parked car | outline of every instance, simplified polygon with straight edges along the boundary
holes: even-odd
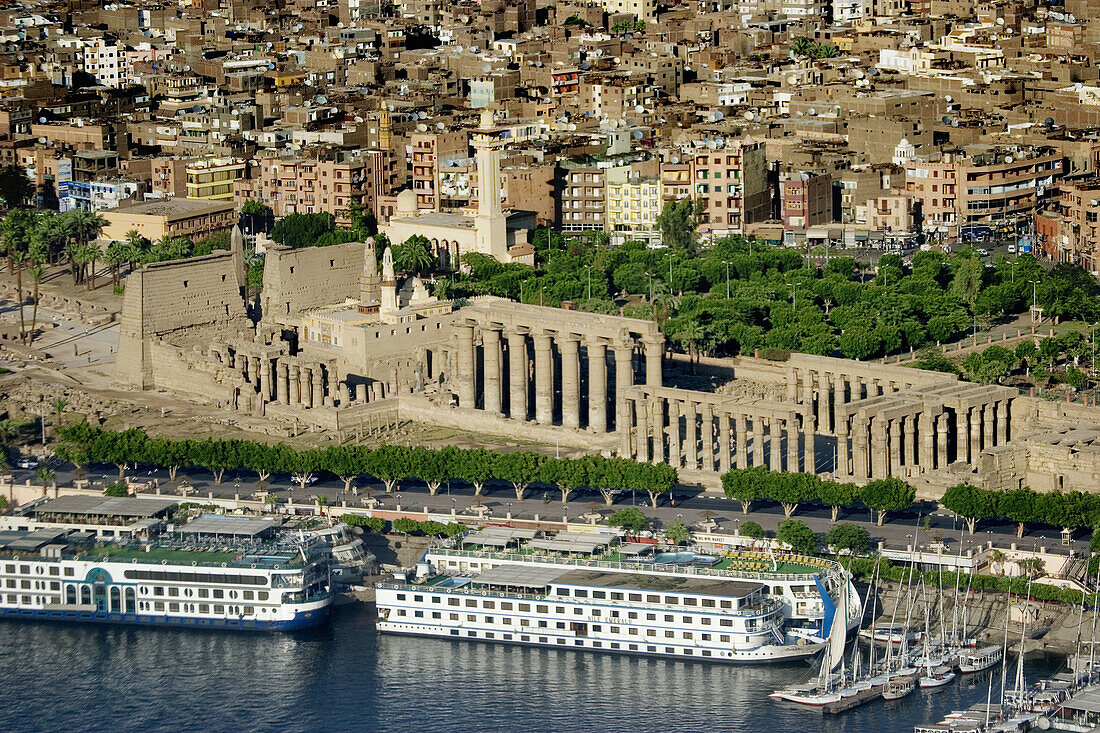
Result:
[[[23,456],[17,460],[16,464],[19,469],[37,469],[39,465],[39,461],[37,457],[33,456]]]
[[[1009,244],[1007,248],[1007,252],[1012,254],[1016,253],[1017,247],[1015,244]]]

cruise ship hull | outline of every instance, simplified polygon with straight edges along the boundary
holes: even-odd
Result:
[[[326,622],[331,612],[331,600],[305,605],[290,618],[269,620],[218,618],[191,616],[172,616],[103,612],[86,610],[34,608],[20,608],[0,607],[0,619],[8,619],[137,625],[167,628],[173,627],[251,631],[291,631],[316,627]]]
[[[766,646],[744,650],[729,650],[726,657],[713,652],[711,656],[702,656],[698,654],[686,654],[683,649],[673,652],[653,651],[648,651],[643,648],[631,649],[625,642],[613,647],[609,641],[596,639],[578,639],[566,636],[558,637],[551,635],[548,643],[533,641],[524,641],[514,634],[512,639],[504,639],[499,632],[488,632],[481,630],[471,630],[460,636],[453,635],[448,628],[432,628],[416,624],[378,620],[377,629],[385,634],[424,637],[463,642],[471,641],[561,650],[619,654],[690,661],[737,664],[776,664],[811,661],[821,650],[824,644]]]

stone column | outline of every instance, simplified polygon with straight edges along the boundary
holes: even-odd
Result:
[[[281,360],[278,362],[279,376],[278,388],[279,392],[278,399],[285,405],[290,403],[290,372],[288,364]]]
[[[649,445],[649,409],[647,404],[643,402],[635,402],[637,418],[637,428],[636,433],[637,447],[636,456],[638,460],[645,462],[651,461],[651,455]],[[618,427],[622,432],[630,432],[630,426],[625,421]],[[623,411],[620,411],[620,417],[623,417]]]
[[[948,437],[948,417],[946,413],[942,413],[935,418],[936,426],[936,449],[935,468],[942,468],[948,465],[948,455],[947,451]]]
[[[871,479],[887,477],[887,426],[883,417],[877,417],[872,420],[870,428],[871,434],[870,456],[871,460]]]
[[[664,462],[666,453],[665,448],[666,433],[665,420],[665,413],[666,405],[663,399],[653,396],[649,397],[650,412],[650,432],[652,436],[652,461],[657,462]]]
[[[364,404],[368,402],[368,386],[364,383],[359,383],[355,385],[355,401],[360,404]]]
[[[322,374],[320,366],[313,369],[312,378],[312,405],[315,407],[323,403],[325,399],[322,378]]]
[[[749,467],[748,452],[748,436],[747,421],[744,413],[738,413],[736,417],[734,441],[736,445],[736,468],[741,469]],[[733,417],[731,414],[730,418],[732,421]]]
[[[494,416],[502,413],[502,396],[501,389],[502,381],[501,368],[500,331],[490,327],[482,329],[483,351],[483,409]]]
[[[956,461],[968,462],[969,442],[969,408],[958,408],[956,411],[956,444],[957,448],[956,457]]]
[[[664,343],[664,338],[661,334],[643,342],[646,362],[646,386],[657,387],[661,386],[663,382],[662,371],[662,363]]]
[[[528,396],[528,380],[526,335],[518,332],[509,332],[507,336],[509,369],[509,414],[512,419],[523,421],[527,420]]]
[[[669,450],[668,463],[678,469],[681,465],[682,446],[680,435],[680,419],[681,407],[679,401],[674,399],[667,400],[668,420],[667,432],[668,436]]]
[[[607,391],[606,346],[603,342],[593,340],[587,343],[588,367],[588,429],[593,432],[601,434],[607,432]]]
[[[272,399],[273,385],[271,361],[265,357],[260,364],[260,371],[261,391],[264,401],[268,401]]]
[[[713,413],[712,407],[709,403],[705,403],[700,406],[701,419],[700,434],[700,441],[702,453],[702,470],[711,471],[715,471],[714,436]]]
[[[803,472],[816,474],[816,422],[813,416],[808,414],[804,416],[803,431],[804,450],[803,457]]]
[[[970,456],[969,462],[976,465],[978,461],[978,455],[981,448],[981,412],[979,407],[974,407],[970,413],[970,440],[969,444]]]
[[[562,404],[562,423],[564,427],[576,429],[580,427],[580,413],[579,340],[571,335],[559,341],[559,347],[561,360]]]
[[[851,433],[853,446],[852,451],[853,475],[860,480],[868,478],[869,472],[869,463],[868,422],[865,416],[857,414],[852,417]]]
[[[838,417],[835,433],[837,441],[836,444],[836,465],[835,472],[838,476],[849,477],[852,473],[852,468],[849,459],[850,441],[848,427],[848,420],[847,415],[841,413]]]
[[[790,472],[799,472],[799,433],[798,426],[795,420],[791,419],[786,419],[787,460],[786,470]]]
[[[917,418],[915,414],[906,416],[904,424],[905,437],[903,459],[903,463],[908,466],[916,465],[918,462],[918,456],[919,452],[917,442]]]
[[[764,465],[764,444],[763,423],[762,419],[754,415],[752,419],[752,438],[753,466],[760,466]]]
[[[613,349],[615,364],[616,397],[615,402],[616,430],[620,429],[618,424],[620,407],[623,403],[626,390],[634,385],[633,350],[633,342],[620,343]]]
[[[699,426],[698,422],[699,416],[699,404],[688,401],[684,403],[685,411],[685,439],[687,443],[686,458],[686,467],[692,470],[698,469],[699,463]]]
[[[635,432],[628,428],[631,424],[629,417],[631,414],[631,400],[627,400],[623,408],[622,413],[628,418],[626,422],[627,428],[619,431],[620,437],[620,454],[624,457],[634,459],[635,455],[632,444],[632,434]]]
[[[339,382],[338,389],[339,405],[342,407],[349,405],[350,398],[349,385],[345,382]]]
[[[552,337],[544,333],[534,334],[535,368],[535,405],[536,421],[541,424],[549,425],[553,423],[553,389],[554,385],[551,349]]]
[[[982,404],[981,415],[983,427],[983,434],[982,449],[988,449],[994,446],[994,424],[995,404]],[[975,464],[978,459],[975,456]]]
[[[1001,400],[996,403],[996,445],[1003,445],[1007,443],[1008,417],[1008,412],[1009,404],[1008,400]]]
[[[297,405],[302,404],[301,373],[301,367],[298,365],[293,365],[289,367],[290,375],[290,400],[292,404]]]
[[[770,461],[769,470],[774,471],[782,471],[782,436],[781,420],[774,418],[768,419],[768,428],[770,455]]]
[[[730,420],[733,418],[727,412],[720,412],[717,416],[718,420],[719,436],[718,470],[724,473],[730,469],[731,450],[732,452],[731,439]]]
[[[476,363],[474,345],[474,327],[469,325],[457,325],[455,329],[458,342],[457,351],[457,367],[456,384],[458,392],[459,406],[468,409],[473,409],[476,404]]]
[[[895,418],[890,420],[889,425],[890,441],[888,467],[888,471],[889,475],[897,476],[901,471],[904,455],[902,440],[902,427],[900,418]]]
[[[933,469],[935,465],[935,438],[934,417],[926,411],[920,413],[919,422],[920,426],[919,431],[920,435],[921,449],[918,462],[923,471],[928,471]]]
[[[303,407],[312,408],[314,404],[314,396],[312,390],[313,379],[312,377],[313,371],[312,367],[301,367],[301,381],[302,403]]]

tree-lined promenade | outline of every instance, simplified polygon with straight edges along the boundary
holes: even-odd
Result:
[[[597,490],[609,507],[618,492],[645,493],[655,508],[661,496],[678,485],[677,470],[665,464],[646,464],[627,459],[590,456],[574,459],[551,458],[527,451],[496,453],[482,449],[408,447],[395,445],[372,448],[357,446],[334,446],[323,449],[297,449],[285,444],[270,444],[241,440],[179,440],[149,436],[139,428],[122,431],[103,430],[83,422],[59,428],[57,457],[78,466],[91,462],[114,463],[123,477],[127,464],[138,463],[167,469],[173,481],[181,468],[196,466],[210,471],[218,484],[227,470],[245,469],[257,473],[262,482],[275,473],[287,473],[304,489],[318,471],[328,471],[343,480],[346,491],[359,476],[370,476],[382,482],[390,494],[401,480],[418,479],[426,484],[432,497],[446,481],[463,481],[473,486],[476,497],[482,495],[487,482],[494,480],[510,483],[520,501],[531,484],[549,485],[560,491],[563,504],[571,493],[582,489]]]

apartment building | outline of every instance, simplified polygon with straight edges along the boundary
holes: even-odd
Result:
[[[704,201],[704,221],[699,231],[718,236],[744,234],[746,225],[767,220],[771,213],[771,192],[768,181],[767,158],[764,143],[746,141],[710,140],[707,147],[697,149],[692,158],[692,178],[695,197]]]
[[[607,170],[606,175],[606,204],[607,226],[613,245],[635,240],[656,243],[661,239],[657,220],[662,208],[661,181],[657,176],[643,176],[631,166],[620,166]]]
[[[936,161],[911,160],[906,166],[906,191],[920,207],[924,228],[937,227],[950,236],[958,236],[962,227],[976,223],[1014,226],[1023,218],[1029,219],[1047,196],[1047,192],[1063,173],[1063,157],[1052,147],[1017,147],[1009,148],[975,145],[953,152],[945,153]]]
[[[238,207],[248,200],[257,200],[271,207],[276,218],[296,213],[330,213],[342,225],[350,224],[347,214],[348,206],[354,196],[362,197],[364,207],[377,211],[378,199],[392,192],[396,185],[396,175],[391,154],[380,151],[318,151],[315,157],[279,157],[272,155],[258,157],[251,169],[252,178],[236,180],[233,198]]]
[[[439,210],[441,206],[441,183],[443,167],[450,161],[469,159],[469,134],[467,130],[430,132],[422,131],[415,132],[410,135],[412,188],[416,194],[419,209]]]
[[[1059,262],[1071,262],[1095,273],[1100,267],[1100,180],[1095,176],[1064,181],[1059,185],[1058,212],[1045,212],[1035,216],[1035,231],[1039,246],[1050,259]]]
[[[185,170],[186,197],[191,199],[229,201],[234,201],[234,183],[244,178],[246,174],[247,162],[241,159],[227,158],[212,158],[193,162],[186,165]]]
[[[781,217],[786,231],[800,231],[810,227],[834,222],[834,188],[832,176],[826,173],[795,172],[781,175],[780,184]]]
[[[605,230],[607,221],[606,214],[606,171],[600,167],[579,165],[563,161],[559,166],[555,182],[555,189],[558,194],[559,206],[556,228],[566,231]]]
[[[125,79],[123,66],[124,60],[124,48],[120,46],[113,40],[100,38],[90,40],[83,46],[83,71],[94,77],[97,83],[103,86],[114,88],[124,85]]]

